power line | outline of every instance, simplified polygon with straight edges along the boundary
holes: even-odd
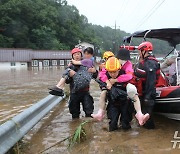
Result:
[[[130,0],[127,0],[127,1],[124,6],[122,10],[122,18],[123,16],[127,6],[127,3],[128,5]]]
[[[120,5],[120,13],[119,13],[121,17],[122,11],[122,10],[124,6],[126,0],[123,0],[122,3],[122,5]]]
[[[153,13],[156,13],[154,12],[158,10],[157,9],[166,1],[164,0],[159,4],[158,3],[162,0],[159,0],[153,7],[146,15],[147,16],[143,16],[145,17],[139,22],[139,25],[138,23],[135,29],[136,30],[141,26],[151,17]]]
[[[136,26],[135,31],[139,25],[145,20],[143,19],[147,19],[146,18],[150,12],[154,9],[161,0],[157,0],[159,1],[157,2],[156,3],[148,12],[140,21]]]
[[[142,22],[141,22],[138,24],[139,26],[138,28],[143,24],[144,21],[146,21],[162,4],[165,0],[164,0],[158,5],[159,2],[162,0],[160,0],[155,4],[155,6],[146,14],[146,16],[141,20]],[[155,8],[156,6],[157,8]],[[155,8],[155,9],[154,8]],[[153,9],[154,9],[154,10]],[[151,11],[152,11],[152,12]],[[151,12],[151,13],[150,13]],[[149,13],[150,13],[150,14]],[[147,17],[147,18],[146,18]]]

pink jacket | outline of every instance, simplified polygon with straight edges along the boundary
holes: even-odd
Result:
[[[107,75],[106,77],[106,72],[107,72],[105,68],[101,68],[103,69],[99,72],[99,79],[104,82],[108,80]]]
[[[120,82],[126,82],[132,79],[133,77],[133,73],[134,71],[133,70],[132,63],[128,60],[122,67],[121,69],[125,71],[125,74],[120,75],[117,79],[119,83]],[[105,68],[104,67],[100,73],[99,71],[99,79],[103,81],[104,82],[105,82],[109,79],[108,78],[106,74],[106,72],[107,72]]]

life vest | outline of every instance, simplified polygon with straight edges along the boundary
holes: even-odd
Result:
[[[109,102],[114,104],[115,105],[120,105],[120,103],[125,102],[127,100],[127,96],[126,89],[127,82],[120,82],[122,83],[116,82],[112,87],[110,91],[108,91],[107,98]],[[125,70],[121,69],[120,68],[119,73],[117,77],[119,77],[121,75],[126,74]],[[106,72],[106,74],[109,80],[111,78],[108,72]]]
[[[130,83],[136,86],[138,93],[139,96],[142,96],[143,94],[143,81],[144,83],[143,78],[139,78],[134,75],[136,74],[133,74],[133,77],[130,81]]]
[[[131,79],[131,83],[135,85],[137,88],[139,96],[142,96],[143,94],[143,86],[145,85],[146,79],[146,71],[144,70],[144,66],[145,60],[153,60],[159,63],[157,59],[155,57],[151,56],[147,57],[146,59],[139,63],[139,67],[137,68],[135,68],[135,72],[132,81]],[[168,85],[167,84],[167,83],[165,79],[162,75],[160,71],[160,65],[159,67],[156,71],[156,87],[160,87]]]

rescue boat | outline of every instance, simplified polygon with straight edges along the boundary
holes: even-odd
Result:
[[[175,61],[175,67],[176,72],[175,75],[175,79],[176,81],[174,85],[171,84],[168,78],[164,74],[161,79],[161,81],[165,84],[160,84],[156,86],[156,96],[155,103],[154,112],[175,120],[180,120],[180,53],[177,52],[176,47],[180,42],[180,28],[168,28],[164,29],[154,29],[136,32],[124,38],[124,43],[129,43],[129,45],[125,45],[120,47],[121,48],[126,48],[130,50],[136,50],[138,46],[131,46],[132,37],[133,38],[144,38],[145,41],[147,39],[145,38],[150,38],[163,40],[168,42],[171,47],[172,45],[173,49],[165,56],[164,60],[167,59],[168,55],[172,53],[176,56]]]

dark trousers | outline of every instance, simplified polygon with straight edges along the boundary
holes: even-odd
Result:
[[[69,105],[69,110],[72,115],[72,118],[79,118],[80,112],[80,103],[82,103],[83,110],[85,113],[86,117],[90,117],[93,112],[94,108],[94,102],[92,96],[88,93],[90,92],[78,92],[76,93],[72,93],[70,94]]]
[[[119,117],[120,117],[120,121],[122,125],[123,130],[124,129],[128,129],[131,128],[130,124],[129,124],[131,120],[131,117],[128,110],[128,105],[129,105],[128,101],[123,101],[125,102],[117,102],[115,103],[109,102],[107,108],[107,113],[109,120],[110,118],[109,127],[109,131],[112,131],[118,129],[118,123]],[[121,115],[121,118],[120,116]]]
[[[154,129],[155,127],[155,125],[153,115],[153,110],[155,102],[153,99],[144,101],[144,99],[140,99],[141,101],[141,105],[143,114],[149,113],[150,117],[146,123],[144,125],[145,128],[150,129]]]

